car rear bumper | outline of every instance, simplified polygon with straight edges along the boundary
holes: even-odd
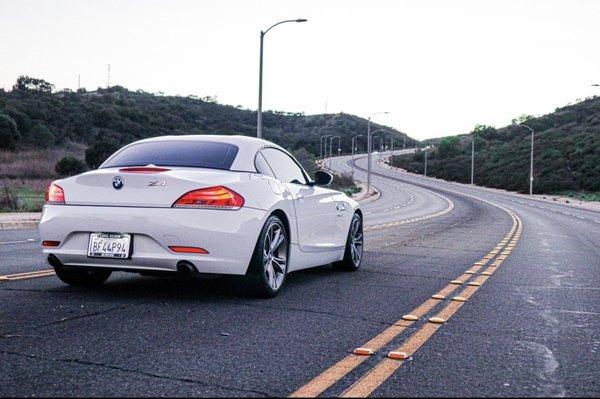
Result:
[[[257,239],[266,217],[265,211],[251,208],[243,208],[237,211],[193,209],[115,207],[45,205],[39,226],[41,240],[60,241],[60,245],[56,247],[43,247],[44,255],[54,255],[64,265],[110,268],[135,271],[177,271],[177,264],[181,261],[190,261],[200,273],[232,274],[241,275],[246,273]],[[91,258],[87,256],[89,237],[90,232],[115,232],[132,234],[132,254],[130,259]],[[207,250],[209,254],[178,253],[170,250],[168,246],[199,247]]]

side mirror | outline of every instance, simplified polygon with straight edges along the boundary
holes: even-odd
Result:
[[[330,185],[333,180],[333,175],[330,173],[322,170],[318,170],[315,172],[314,183],[315,185],[320,186],[326,186]]]

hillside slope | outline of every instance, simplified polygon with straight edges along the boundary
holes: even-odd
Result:
[[[0,148],[16,151],[56,147],[69,147],[73,142],[105,149],[109,153],[120,146],[141,138],[163,135],[198,134],[236,134],[254,136],[256,132],[256,111],[216,103],[215,99],[156,95],[140,91],[133,92],[119,86],[90,92],[80,91],[76,92],[64,91],[53,93],[51,84],[42,80],[22,76],[11,91],[0,91]],[[292,151],[297,151],[303,148],[314,156],[318,156],[320,137],[327,134],[342,136],[341,145],[343,154],[351,151],[351,136],[366,133],[367,123],[365,119],[343,113],[306,116],[298,113],[267,112],[263,113],[264,137]],[[389,128],[399,143],[404,134]],[[356,142],[362,152],[366,146],[363,137]],[[374,124],[373,129],[385,127]]]
[[[534,193],[562,193],[570,191],[600,192],[600,97],[594,97],[575,104],[559,108],[554,112],[540,117],[522,116],[515,121],[529,126],[535,130],[534,163]],[[468,183],[470,179],[471,159],[471,139],[475,140],[475,184],[528,193],[529,187],[530,134],[526,128],[511,125],[498,129],[488,126],[477,126],[475,130],[467,135],[452,136],[427,141],[435,146],[434,150],[429,150],[427,171],[428,175],[450,180]],[[423,174],[424,164],[424,152],[407,156],[395,157],[394,162],[407,170]]]

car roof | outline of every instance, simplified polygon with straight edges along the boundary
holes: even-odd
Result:
[[[202,141],[224,143],[235,145],[239,148],[238,154],[231,166],[231,170],[239,171],[256,172],[254,161],[257,152],[264,147],[275,147],[287,153],[285,149],[269,141],[254,137],[239,135],[172,135],[170,136],[162,136],[145,139],[137,141],[126,146],[124,148],[134,145],[147,142],[168,141]]]

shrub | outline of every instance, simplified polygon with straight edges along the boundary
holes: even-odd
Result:
[[[111,139],[103,139],[96,142],[89,147],[85,152],[85,161],[90,168],[95,169],[99,167],[107,158],[120,148],[120,146],[115,140]]]
[[[71,176],[79,174],[85,172],[87,169],[86,164],[82,161],[74,157],[68,156],[59,159],[55,166],[55,170],[58,175],[62,177]]]
[[[9,116],[5,114],[1,113],[0,116],[0,148],[12,150],[16,149],[17,142],[20,140],[21,136],[17,128],[15,121]]]

